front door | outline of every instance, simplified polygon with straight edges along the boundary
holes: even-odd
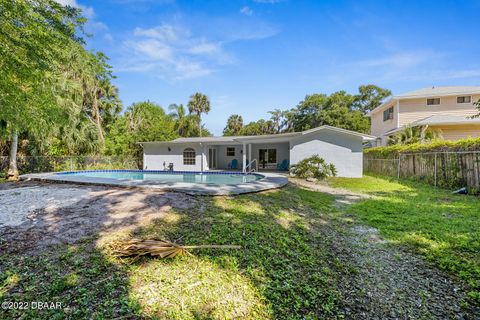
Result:
[[[266,168],[269,169],[276,169],[277,161],[277,154],[276,149],[259,149],[259,166],[264,169]]]
[[[217,167],[217,150],[214,148],[209,148],[208,155],[208,165],[209,169],[216,169]]]

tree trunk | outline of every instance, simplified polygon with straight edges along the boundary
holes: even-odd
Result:
[[[98,101],[96,95],[96,90],[95,92],[93,104],[95,115],[95,121],[97,128],[99,140],[102,146],[103,147],[105,139],[104,138],[103,131],[102,127],[101,122],[100,112],[98,106]]]
[[[202,137],[202,132],[201,121],[201,117],[200,113],[198,113],[198,117],[199,133],[199,137]]]
[[[18,174],[17,160],[18,138],[18,133],[16,129],[14,129],[11,135],[11,143],[9,157],[9,167],[7,173],[7,179],[11,181],[15,181],[19,179],[18,178],[19,172]]]

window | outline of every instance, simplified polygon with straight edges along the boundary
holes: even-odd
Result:
[[[229,156],[235,156],[235,148],[233,147],[227,147],[226,151],[226,155]]]
[[[387,109],[383,112],[383,121],[385,121],[393,119],[394,108],[392,107],[391,107]]]
[[[183,152],[183,164],[186,165],[195,165],[196,161],[195,163],[196,154],[194,149],[190,148],[186,148]]]
[[[440,105],[440,98],[428,98],[427,101],[427,105]]]
[[[471,103],[471,96],[458,96],[457,99],[457,103]]]

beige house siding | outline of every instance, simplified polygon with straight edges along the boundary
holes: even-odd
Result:
[[[480,99],[480,95],[473,95],[471,103],[465,103],[457,104],[457,96],[446,96],[440,97],[440,105],[427,106],[426,102],[427,98],[409,99],[404,99],[400,100],[400,108],[399,127],[410,124],[412,122],[426,118],[430,116],[440,115],[469,116],[478,113],[473,103]]]
[[[375,113],[371,115],[371,130],[370,134],[379,137],[386,132],[391,130],[397,128],[397,107],[396,102],[392,102],[387,106],[380,111]],[[394,109],[393,119],[385,121],[383,121],[383,111],[391,107],[393,105]]]
[[[464,124],[466,125],[452,125],[432,126],[431,128],[437,129],[441,130],[443,139],[447,140],[451,140],[453,141],[473,137],[473,138],[480,137],[480,125]]]

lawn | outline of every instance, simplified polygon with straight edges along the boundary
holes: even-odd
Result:
[[[45,319],[90,317],[97,318],[129,317],[136,316],[175,319],[272,319],[313,319],[333,317],[337,314],[339,295],[336,284],[341,273],[347,269],[346,265],[339,263],[329,248],[332,240],[318,232],[313,232],[316,227],[325,224],[327,211],[332,208],[333,197],[323,194],[289,186],[279,191],[232,197],[203,198],[202,205],[192,210],[172,212],[164,218],[134,232],[135,236],[145,238],[164,238],[187,244],[235,244],[243,246],[241,250],[196,250],[193,257],[166,260],[146,258],[135,261],[121,261],[110,254],[107,246],[97,248],[91,238],[78,245],[61,245],[40,255],[13,254],[0,260],[0,301],[36,301],[41,297],[42,301],[58,301],[67,307],[61,310],[44,310],[39,314]],[[27,318],[39,316],[38,311],[3,311],[3,318],[22,315]]]
[[[480,303],[480,197],[465,195],[455,195],[448,191],[417,183],[395,181],[377,177],[366,176],[360,179],[334,178],[329,181],[330,186],[345,188],[353,191],[371,194],[373,198],[356,203],[346,209],[347,213],[358,218],[362,222],[379,229],[384,237],[394,242],[408,247],[421,254],[441,268],[465,280],[472,288],[468,296]]]
[[[291,185],[279,190],[232,197],[189,197],[196,205],[187,209],[172,209],[157,219],[132,231],[93,236],[71,245],[57,245],[41,252],[1,251],[9,246],[0,239],[0,301],[24,301],[61,302],[62,309],[26,310],[0,310],[0,318],[75,319],[147,318],[158,319],[341,319],[367,314],[372,317],[385,318],[395,311],[400,318],[434,318],[440,316],[447,318],[459,312],[463,297],[452,292],[447,279],[427,269],[424,265],[393,246],[376,241],[360,240],[351,230],[359,221],[377,227],[386,238],[413,248],[434,262],[471,283],[473,299],[477,288],[474,281],[478,281],[478,213],[475,209],[478,198],[455,196],[420,185],[400,184],[377,178],[367,177],[362,179],[332,179],[330,184],[368,193],[376,197],[346,206],[339,206],[332,195],[312,191]],[[241,249],[215,250],[211,249],[191,251],[194,255],[165,260],[148,257],[121,260],[112,254],[109,242],[120,237],[161,238],[183,244],[239,244]],[[416,306],[419,297],[425,300],[420,308]],[[412,276],[405,279],[404,269]],[[117,199],[105,206],[110,208]]]

